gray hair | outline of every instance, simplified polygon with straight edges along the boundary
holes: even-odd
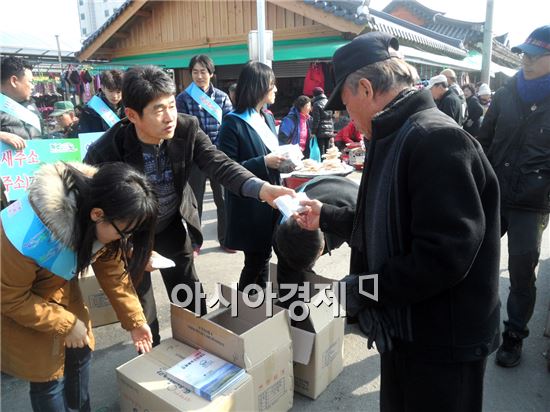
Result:
[[[414,86],[419,81],[419,77],[415,68],[403,60],[396,51],[390,50],[392,56],[388,59],[365,66],[350,74],[346,79],[345,86],[350,88],[355,95],[360,79],[367,78],[371,83],[375,94],[388,92],[393,89],[401,89]]]

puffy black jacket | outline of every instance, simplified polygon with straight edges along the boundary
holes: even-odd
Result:
[[[13,116],[7,113],[0,111],[0,131],[14,134],[26,140],[29,140],[41,136],[41,132],[32,126]],[[40,113],[32,101],[21,102],[20,104],[37,115],[42,123],[42,119]],[[42,124],[42,128],[44,131],[44,127]]]
[[[312,100],[312,134],[320,138],[332,138],[334,129],[333,126],[332,111],[324,110],[325,104],[326,106],[328,100],[325,94],[315,96]]]
[[[501,203],[503,207],[542,212],[550,212],[550,96],[538,104],[530,106],[522,102],[516,90],[516,77],[513,77],[507,85],[497,91],[484,118],[478,137],[498,177],[501,191]]]

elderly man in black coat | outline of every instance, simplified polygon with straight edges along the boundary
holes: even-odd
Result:
[[[428,90],[416,90],[417,72],[398,56],[398,41],[388,34],[373,32],[360,36],[338,50],[333,57],[337,86],[326,107],[337,111],[345,107],[357,126],[371,142],[355,209],[324,204],[316,200],[304,201],[307,211],[294,217],[303,228],[333,232],[351,240],[351,274],[345,278],[347,313],[356,317],[362,330],[381,353],[381,411],[427,410],[442,411],[481,411],[485,365],[488,355],[497,348],[500,307],[498,291],[500,239],[498,181],[480,145],[451,119],[438,110]]]

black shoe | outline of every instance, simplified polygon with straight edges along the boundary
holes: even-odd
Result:
[[[505,331],[503,334],[503,343],[499,348],[496,355],[496,361],[497,365],[504,367],[515,367],[520,363],[522,350],[522,339],[518,335],[513,332],[509,331]]]

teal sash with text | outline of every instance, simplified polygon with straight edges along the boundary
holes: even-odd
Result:
[[[223,115],[223,112],[220,106],[209,96],[199,87],[193,82],[184,90],[189,94],[192,99],[209,113],[217,122],[221,124]]]
[[[25,107],[9,97],[1,93],[0,94],[0,111],[4,112],[34,127],[41,133],[41,127],[40,118],[34,113]]]
[[[52,232],[48,229],[37,215],[29,201],[27,194],[0,212],[0,217],[5,234],[13,246],[23,255],[30,258],[35,261],[37,265],[48,270],[54,274],[68,280],[72,279],[75,275],[76,269],[76,254],[53,236]]]
[[[106,122],[109,127],[111,127],[119,121],[121,120],[104,101],[99,96],[95,95],[88,101],[87,105],[99,114],[102,119]]]

